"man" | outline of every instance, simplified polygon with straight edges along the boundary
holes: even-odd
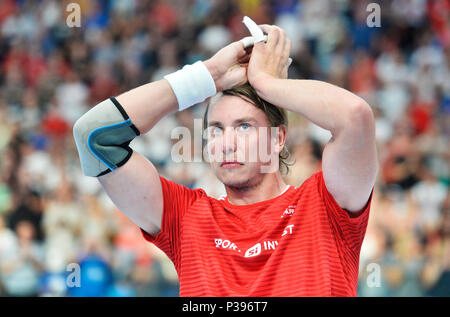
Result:
[[[370,203],[377,170],[374,121],[370,107],[359,97],[341,88],[319,81],[286,79],[290,45],[283,30],[276,26],[260,25],[268,41],[255,43],[251,52],[245,50],[242,41],[232,43],[204,62],[198,62],[155,82],[144,85],[98,104],[75,123],[74,132],[83,171],[86,175],[98,177],[104,189],[119,209],[141,228],[144,237],[164,251],[174,264],[179,276],[181,296],[356,296],[359,255],[369,216]],[[206,147],[212,159],[211,166],[219,180],[224,183],[227,198],[219,200],[210,197],[201,189],[192,190],[160,177],[153,164],[127,146],[135,136],[148,131],[164,116],[176,110],[182,110],[213,95],[206,116],[207,135]],[[267,138],[275,155],[283,154],[286,138],[286,123],[280,108],[295,112],[332,133],[332,138],[323,151],[322,172],[315,173],[298,188],[286,185],[279,170],[265,169],[267,162],[262,160],[242,160],[258,148],[260,138]],[[245,91],[256,94],[253,99],[245,95]],[[278,127],[275,133],[268,128]]]

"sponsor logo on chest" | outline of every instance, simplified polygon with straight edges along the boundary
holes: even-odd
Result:
[[[265,240],[258,242],[244,251],[239,248],[236,243],[226,239],[218,238],[214,238],[214,244],[216,248],[225,249],[231,250],[241,254],[247,258],[254,257],[260,255],[264,251],[273,251],[277,248],[279,244],[279,240]],[[294,224],[290,224],[285,226],[281,234],[280,238],[285,238],[290,235],[294,234]],[[280,218],[289,217],[294,214],[296,206],[292,205],[286,208],[282,214]]]

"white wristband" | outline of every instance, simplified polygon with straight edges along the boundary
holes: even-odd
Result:
[[[214,80],[204,63],[199,61],[191,65],[185,65],[182,69],[170,74],[164,76],[171,86],[176,96],[179,107],[179,112],[195,104],[202,102],[207,98],[215,95],[217,91]]]

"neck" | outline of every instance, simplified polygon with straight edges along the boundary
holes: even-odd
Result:
[[[263,177],[262,181],[254,185],[250,185],[245,187],[241,187],[225,186],[226,191],[228,200],[231,204],[238,205],[247,205],[256,203],[274,198],[281,194],[287,187],[287,185],[283,180],[280,173],[276,172],[277,173],[267,174]]]

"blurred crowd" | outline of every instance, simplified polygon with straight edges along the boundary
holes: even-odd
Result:
[[[365,98],[375,113],[380,170],[374,192],[370,219],[361,253],[358,296],[450,296],[450,197],[448,189],[450,181],[450,3],[445,0],[409,0],[371,1],[380,5],[381,27],[367,27],[369,1],[331,0],[236,0],[232,1],[216,0],[95,0],[64,1],[48,0],[1,0],[0,7],[0,296],[178,296],[178,279],[173,265],[162,252],[142,238],[138,228],[115,207],[96,179],[83,176],[72,134],[72,126],[79,117],[100,101],[151,81],[157,80],[187,64],[206,59],[228,43],[249,35],[242,23],[243,16],[248,15],[258,23],[275,24],[285,29],[292,42],[290,78],[322,80],[345,88]],[[194,119],[202,117],[205,105],[201,105],[173,114],[160,121],[152,131],[133,140],[130,146],[154,163],[161,175],[192,188],[202,187],[214,197],[224,194],[224,187],[215,179],[206,163],[176,163],[171,158],[172,145],[179,140],[170,138],[174,127],[185,126],[194,131]],[[330,140],[330,134],[297,115],[290,114],[288,141],[293,165],[285,178],[288,183],[298,186],[320,167],[323,147]],[[79,4],[81,9],[81,27],[68,27],[66,6],[71,2]]]

